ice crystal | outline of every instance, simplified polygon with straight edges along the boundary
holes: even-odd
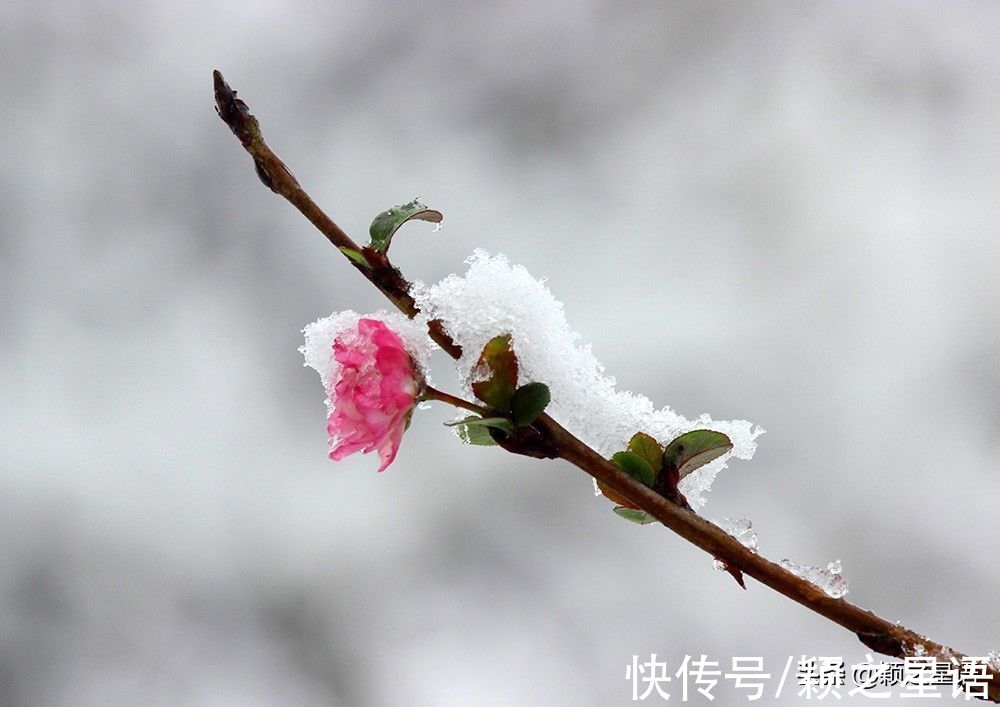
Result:
[[[847,580],[842,576],[842,567],[839,559],[831,562],[824,568],[802,565],[786,558],[781,560],[779,564],[794,574],[817,586],[833,598],[840,598],[849,592]]]
[[[1000,672],[1000,651],[990,651],[987,656],[987,662],[991,668],[995,671]]]
[[[752,528],[752,524],[751,520],[747,518],[743,518],[735,520],[728,518],[722,518],[716,522],[717,525],[747,548],[757,553],[758,543],[757,533]]]

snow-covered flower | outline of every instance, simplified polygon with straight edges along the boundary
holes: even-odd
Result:
[[[382,471],[395,459],[403,435],[425,384],[423,368],[410,353],[400,335],[379,319],[353,316],[318,321],[313,330],[307,329],[307,344],[303,352],[310,358],[310,333],[319,336],[322,331],[333,336],[332,346],[327,343],[326,353],[328,364],[320,368],[327,390],[329,404],[328,425],[330,458],[336,461],[356,452],[378,452],[381,462],[378,471]]]

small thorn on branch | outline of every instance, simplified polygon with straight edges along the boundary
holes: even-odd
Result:
[[[715,562],[720,563],[719,568],[729,573],[743,590],[747,589],[743,574],[739,568],[729,564],[718,558],[715,558]]]

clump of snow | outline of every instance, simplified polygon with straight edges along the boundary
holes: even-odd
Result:
[[[426,381],[430,382],[429,363],[431,352],[437,347],[427,334],[426,323],[413,321],[400,313],[380,310],[372,314],[361,315],[351,310],[345,310],[317,320],[304,328],[305,344],[298,349],[304,356],[304,365],[312,368],[318,372],[325,390],[329,390],[330,379],[334,377],[338,365],[333,357],[333,344],[336,337],[347,330],[356,330],[359,319],[366,318],[382,321],[399,336],[418,368],[423,374]]]
[[[452,275],[431,286],[418,283],[412,292],[424,322],[437,318],[464,352],[457,366],[464,394],[471,395],[470,377],[486,341],[500,334],[510,333],[519,364],[520,383],[543,382],[549,386],[553,399],[547,411],[566,428],[606,458],[623,449],[635,431],[646,432],[664,444],[683,433],[702,427],[727,433],[734,445],[730,453],[684,477],[679,487],[695,510],[705,505],[705,494],[729,457],[749,459],[756,449],[756,439],[764,430],[744,420],[716,421],[706,414],[691,420],[666,407],[657,408],[644,396],[616,389],[615,378],[604,375],[604,367],[567,323],[562,303],[556,300],[544,282],[533,277],[523,266],[512,266],[505,257],[478,250],[467,261],[470,267],[464,276]]]
[[[781,560],[779,564],[789,571],[815,585],[834,598],[839,598],[847,594],[849,589],[847,580],[842,576],[842,570],[841,561],[838,559],[831,562],[824,568],[802,565],[786,558]]]
[[[752,523],[750,519],[744,518],[734,520],[729,518],[723,518],[715,522],[718,526],[741,543],[745,547],[757,553],[758,545],[758,537],[756,532],[752,528]]]
[[[995,671],[1000,672],[1000,651],[990,651],[987,656],[987,662],[990,667]]]
[[[752,524],[751,520],[747,518],[735,519],[736,520],[725,517],[715,521],[720,528],[740,542],[743,546],[756,553],[758,548],[758,540],[757,533],[752,528]],[[728,569],[726,563],[716,558],[713,561],[713,568],[720,571],[725,571]]]

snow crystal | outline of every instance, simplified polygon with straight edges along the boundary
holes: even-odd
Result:
[[[544,282],[532,277],[523,266],[512,266],[505,257],[478,250],[467,261],[470,267],[464,276],[452,275],[431,286],[417,284],[412,291],[424,322],[438,318],[464,353],[457,366],[464,394],[471,396],[470,377],[485,343],[496,335],[511,333],[512,346],[518,358],[521,383],[536,381],[548,384],[553,398],[547,411],[566,428],[606,458],[623,449],[634,432],[643,431],[665,444],[684,432],[704,427],[726,433],[734,444],[732,452],[688,475],[679,485],[694,510],[701,508],[714,478],[730,457],[749,459],[756,449],[756,437],[764,431],[746,420],[714,421],[706,413],[691,421],[667,407],[657,409],[647,397],[616,389],[616,379],[604,375],[604,368],[567,322],[561,301],[556,300]]]
[[[815,585],[834,598],[840,598],[848,593],[848,582],[842,575],[842,567],[839,559],[833,561],[823,568],[802,565],[786,558],[781,560],[779,564],[790,572]]]
[[[722,518],[715,523],[727,533],[732,536],[744,546],[754,552],[757,552],[758,544],[757,532],[752,529],[752,524],[751,520],[747,518],[743,518],[735,520],[728,518]]]
[[[378,311],[372,314],[361,315],[351,310],[345,310],[317,320],[304,328],[305,344],[298,349],[304,356],[304,365],[312,368],[319,373],[324,389],[329,390],[329,382],[335,373],[337,364],[333,357],[333,341],[343,331],[356,328],[359,319],[368,318],[382,321],[400,337],[404,346],[424,375],[425,379],[430,382],[429,361],[431,352],[437,347],[427,334],[426,323],[416,322],[397,312]]]

